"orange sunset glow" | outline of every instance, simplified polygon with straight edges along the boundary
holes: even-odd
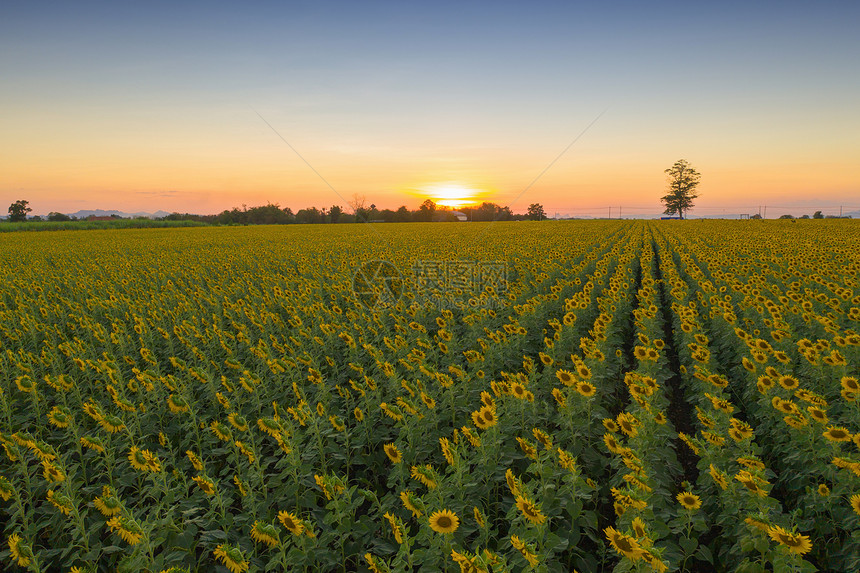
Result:
[[[486,191],[472,188],[454,183],[428,187],[426,190],[427,197],[439,205],[455,209],[478,204],[483,200],[493,200]]]

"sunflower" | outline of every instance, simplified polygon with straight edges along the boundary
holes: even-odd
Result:
[[[527,391],[524,385],[517,381],[516,381],[511,384],[510,393],[514,396],[519,399],[525,399],[526,397]]]
[[[15,494],[15,490],[11,483],[8,479],[3,476],[0,476],[0,497],[3,501],[7,501]]]
[[[28,445],[32,452],[38,457],[40,461],[50,461],[55,460],[57,456],[53,452],[53,448],[48,444],[44,442],[31,440]]]
[[[79,439],[81,445],[86,448],[96,451],[100,453],[105,453],[105,448],[103,442],[99,438],[88,436],[84,436]]]
[[[831,493],[830,489],[826,484],[822,483],[821,485],[820,483],[817,489],[818,493],[821,497],[828,497]]]
[[[638,433],[636,425],[638,424],[638,420],[631,414],[623,412],[617,416],[616,421],[621,431],[629,437],[635,437]]]
[[[48,415],[48,419],[51,424],[61,429],[68,428],[72,420],[71,412],[68,408],[60,406],[54,406]]]
[[[259,521],[255,521],[251,529],[251,536],[253,540],[262,543],[264,543],[270,547],[274,547],[280,543],[278,531],[272,523],[264,523]]]
[[[222,423],[218,421],[213,421],[210,425],[211,430],[219,440],[227,442],[228,441],[232,441],[232,434],[230,430],[227,426]]]
[[[53,490],[47,490],[46,499],[51,503],[64,515],[69,515],[73,509],[72,502],[69,498],[59,493],[57,493]]]
[[[422,513],[420,509],[416,506],[416,500],[413,495],[411,491],[407,490],[400,493],[399,496],[405,508],[409,510],[413,515],[416,519],[421,517]]]
[[[596,391],[596,387],[588,381],[582,381],[577,384],[576,390],[584,397],[589,398],[595,395]]]
[[[617,441],[614,435],[610,433],[604,434],[604,442],[607,448],[611,453],[619,454],[625,449]]]
[[[196,471],[202,471],[204,467],[203,463],[195,453],[190,450],[186,450],[186,455]]]
[[[539,352],[539,356],[542,363],[546,366],[551,366],[553,363],[553,358],[550,356],[542,352]]]
[[[147,463],[147,459],[143,451],[133,445],[128,456],[128,458],[133,468],[139,471],[146,472],[150,469]]]
[[[204,475],[205,476],[195,476],[192,478],[198,485],[201,490],[207,495],[213,495],[215,492],[215,484],[211,479]]]
[[[646,530],[644,521],[638,516],[634,518],[631,524],[634,534],[637,538],[641,538],[646,536]]]
[[[612,527],[608,527],[603,530],[607,539],[615,550],[622,556],[632,560],[637,560],[643,557],[644,551],[636,539],[628,535],[623,534]]]
[[[105,413],[98,421],[101,427],[106,431],[110,433],[116,433],[126,428],[125,425],[121,418],[109,413]]]
[[[786,364],[790,362],[791,360],[789,356],[785,352],[781,351],[776,351],[774,354],[775,359],[781,363]]]
[[[849,392],[856,393],[854,394],[860,393],[860,383],[856,377],[845,376],[841,380],[841,385],[843,389]]]
[[[610,490],[616,503],[625,508],[632,507],[638,510],[642,510],[647,507],[647,503],[644,501],[627,494],[617,488],[612,487]]]
[[[403,543],[403,526],[398,517],[397,518],[389,512],[386,512],[383,516],[389,523],[396,541],[399,545]]]
[[[546,517],[532,501],[522,496],[517,496],[516,501],[516,506],[522,513],[527,520],[535,524],[542,524],[546,519]]]
[[[611,432],[616,433],[620,431],[620,429],[614,419],[609,418],[605,418],[602,422],[604,426],[607,430]]]
[[[99,512],[106,517],[111,517],[119,514],[123,507],[110,486],[103,486],[102,491],[102,496],[94,499],[94,505]]]
[[[384,444],[384,451],[385,453],[392,463],[396,464],[402,462],[402,454],[396,446],[392,443]]]
[[[469,441],[472,446],[477,448],[481,446],[481,442],[480,437],[474,434],[469,427],[463,426],[461,430],[463,434]]]
[[[412,478],[420,482],[429,489],[434,489],[438,486],[435,480],[435,473],[432,467],[428,464],[422,467],[418,466],[411,466],[411,474]]]
[[[695,442],[687,435],[682,432],[678,432],[678,436],[690,449],[694,454],[699,455],[699,449]]]
[[[397,422],[403,420],[403,415],[384,402],[380,403],[380,409],[389,417]]]
[[[42,461],[43,469],[43,474],[46,480],[51,483],[59,483],[65,480],[66,476],[63,470],[48,461]]]
[[[573,386],[576,382],[574,375],[570,372],[566,370],[558,370],[556,373],[556,378],[566,386]]]
[[[488,406],[483,406],[481,409],[472,413],[472,419],[476,427],[480,429],[485,430],[497,424],[498,420],[496,416],[495,408]]]
[[[735,418],[731,418],[730,421],[732,427],[741,438],[735,440],[738,441],[752,437],[753,433],[752,427],[747,423],[741,420]]]
[[[386,566],[384,569],[380,567],[380,563],[376,560],[378,559],[368,552],[364,554],[363,558],[367,561],[369,570],[373,573],[383,573],[384,571],[388,571],[388,568]]]
[[[809,406],[807,409],[813,419],[817,422],[824,424],[828,423],[828,417],[825,411],[815,406]]]
[[[738,481],[748,489],[750,493],[754,494],[760,497],[767,497],[767,491],[760,486],[755,476],[746,471],[743,470],[734,476]]]
[[[514,474],[512,470],[508,468],[505,475],[507,485],[513,496],[517,497],[521,495],[522,488],[519,480]]]
[[[447,438],[441,437],[439,439],[440,445],[443,455],[448,463],[453,466],[456,460],[452,451],[450,442]]]
[[[189,407],[187,403],[183,397],[172,393],[168,395],[167,403],[168,407],[171,412],[175,414],[184,413],[189,411]]]
[[[751,457],[740,457],[736,459],[738,463],[748,468],[757,470],[762,471],[765,469],[765,464],[759,460],[755,458]]]
[[[678,494],[676,498],[683,507],[688,510],[695,510],[700,508],[702,504],[700,497],[690,492],[685,491]]]
[[[546,432],[538,428],[533,428],[532,433],[536,440],[542,444],[545,449],[551,449],[553,444],[551,436]]]
[[[849,503],[854,512],[860,515],[860,494],[855,494],[850,497]]]
[[[429,524],[432,529],[438,533],[447,534],[455,532],[459,525],[459,520],[456,514],[450,510],[444,509],[446,510],[437,511],[432,513],[429,518]]]
[[[785,414],[795,414],[798,410],[797,406],[790,400],[783,400],[777,396],[774,396],[771,403],[774,408],[775,409]]]
[[[249,570],[249,562],[245,560],[244,555],[240,549],[226,544],[220,544],[213,552],[215,556],[219,560],[233,573],[241,573]]]
[[[228,417],[228,421],[233,427],[242,432],[248,431],[248,424],[246,419],[240,415],[235,413],[231,413]]]
[[[482,513],[478,507],[474,505],[473,510],[474,518],[479,527],[483,528],[486,524],[486,521]]]
[[[833,426],[829,426],[827,431],[823,432],[823,436],[830,441],[837,442],[844,442],[851,441],[852,435],[846,428],[842,427]]]
[[[36,387],[36,382],[31,379],[28,375],[18,377],[15,381],[17,386],[20,391],[27,393],[31,393],[35,391]]]
[[[559,408],[563,408],[566,404],[566,397],[562,391],[558,388],[552,388],[552,395],[556,402]]]
[[[538,455],[536,446],[527,440],[520,437],[516,437],[516,439],[519,444],[521,449],[526,456],[534,460],[537,460]]]
[[[799,381],[794,377],[790,375],[783,375],[779,377],[778,382],[784,389],[788,390],[792,390],[796,389],[799,385]]]
[[[519,551],[524,558],[530,565],[533,569],[538,563],[538,559],[536,554],[532,553],[527,545],[515,535],[511,535],[510,539],[513,547],[518,551]]]
[[[285,511],[279,511],[278,518],[283,526],[294,535],[298,536],[301,535],[304,529],[304,525],[300,519],[293,513]]]
[[[143,531],[136,521],[130,518],[121,516],[113,516],[107,523],[112,532],[117,533],[124,541],[130,545],[136,545],[143,539]]]
[[[18,566],[23,567],[27,567],[30,565],[33,555],[31,548],[27,544],[23,543],[20,536],[16,533],[9,536],[8,541],[10,556],[12,559],[17,561]]]
[[[778,542],[783,546],[787,548],[790,553],[801,555],[809,552],[812,548],[811,540],[808,536],[792,533],[779,526],[770,526],[767,530],[768,535],[774,540]]]
[[[766,533],[770,526],[768,524],[748,516],[744,521],[747,524],[761,531]]]

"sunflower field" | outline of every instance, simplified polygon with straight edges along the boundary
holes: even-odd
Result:
[[[455,571],[468,572],[859,571],[860,556],[860,224],[845,220],[818,221],[592,221],[183,228],[1,234],[0,244],[0,569],[38,572]]]

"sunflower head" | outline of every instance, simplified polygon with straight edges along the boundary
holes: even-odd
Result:
[[[431,528],[438,533],[445,534],[450,534],[456,531],[459,526],[459,519],[455,513],[449,510],[445,509],[440,511],[436,511],[431,514],[429,518],[429,524]]]
[[[701,507],[702,503],[699,497],[693,493],[684,491],[678,494],[676,498],[683,507],[688,510],[695,510]]]
[[[402,454],[396,446],[396,445],[392,443],[384,444],[384,451],[386,455],[392,463],[396,464],[402,462]]]

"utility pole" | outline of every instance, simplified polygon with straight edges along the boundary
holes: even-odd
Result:
[[[611,207],[612,206],[608,207],[609,211],[609,217],[608,217],[611,221]]]
[[[619,205],[619,208],[618,212],[619,210],[618,218],[621,219],[622,217],[621,213],[622,209],[621,205],[620,207]]]
[[[842,218],[843,214],[843,206],[840,205],[840,218]]]
[[[766,218],[766,208],[767,208],[765,204],[764,209],[764,213],[763,218]]]

